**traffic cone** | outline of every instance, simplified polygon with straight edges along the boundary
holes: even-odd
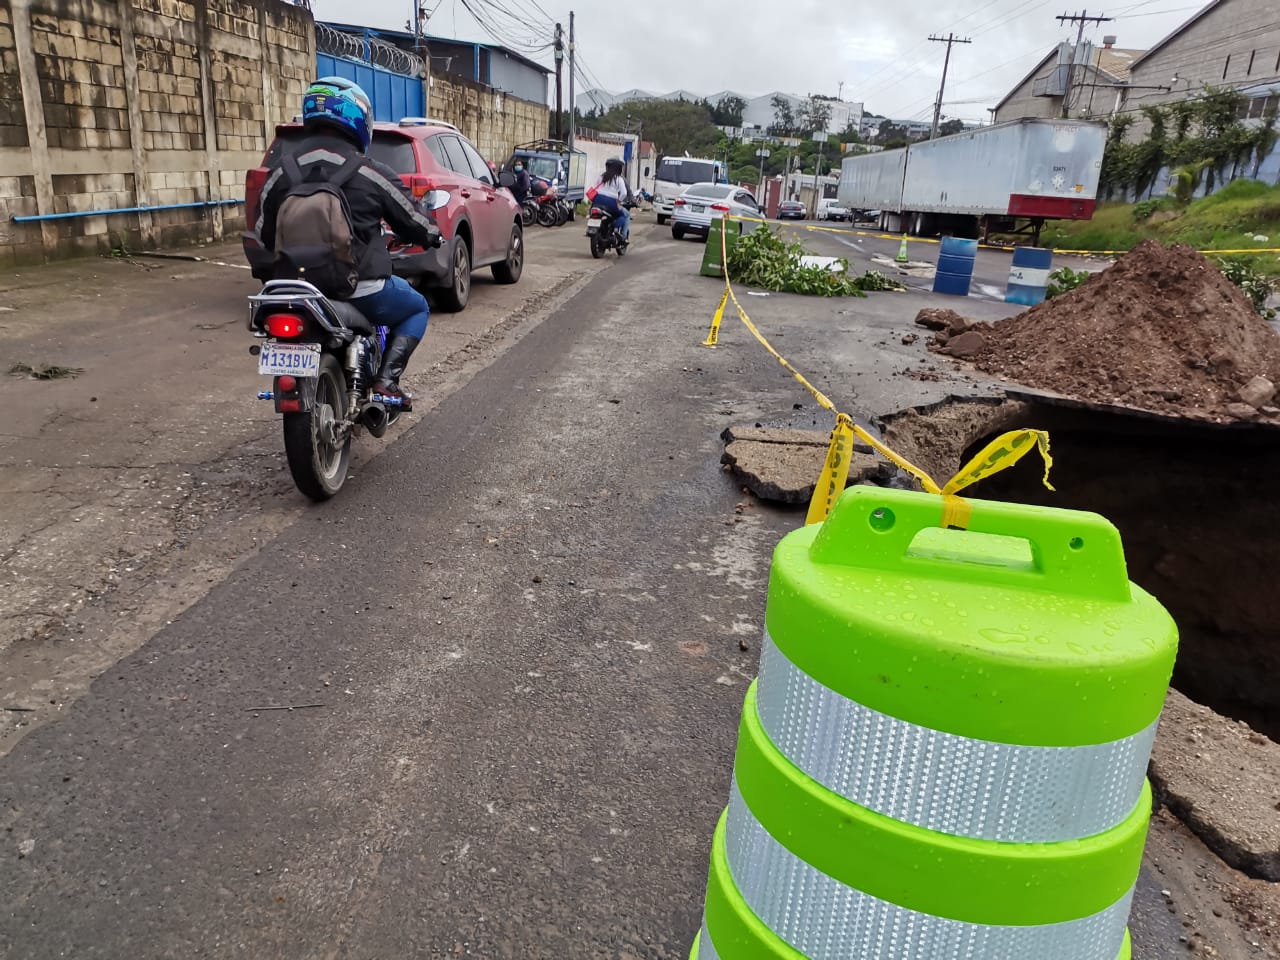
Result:
[[[907,238],[905,234],[904,234],[901,241],[898,253],[895,259],[899,263],[904,263],[908,262],[908,255]]]

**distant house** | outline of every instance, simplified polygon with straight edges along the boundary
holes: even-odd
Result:
[[[992,110],[994,122],[1002,122],[1025,118],[1054,118],[1062,116],[1064,98],[1068,99],[1070,117],[1104,117],[1113,113],[1123,99],[1132,66],[1146,51],[1114,47],[1116,37],[1107,36],[1101,48],[1085,42],[1077,52],[1074,44],[1062,43],[1047,54]]]

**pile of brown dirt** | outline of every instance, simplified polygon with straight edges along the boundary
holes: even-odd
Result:
[[[1252,407],[1241,407],[1239,390],[1257,375],[1280,385],[1280,336],[1256,313],[1238,289],[1206,258],[1188,246],[1169,247],[1148,240],[1075,290],[980,330],[986,344],[972,357],[977,369],[1034,387],[1090,401],[1119,404],[1172,414],[1219,419],[1254,415]],[[1262,404],[1264,415],[1274,409]]]

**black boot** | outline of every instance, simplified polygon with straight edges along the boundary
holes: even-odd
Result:
[[[412,395],[401,390],[399,382],[404,373],[409,359],[420,342],[419,338],[408,336],[393,336],[388,342],[373,389],[375,395],[389,401],[391,406],[407,411],[412,409]]]

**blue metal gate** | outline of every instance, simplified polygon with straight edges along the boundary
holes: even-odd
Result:
[[[349,79],[360,85],[371,98],[375,121],[396,122],[407,116],[425,116],[424,85],[421,78],[393,72],[380,67],[347,58],[324,53],[317,53],[318,76],[337,76]]]

